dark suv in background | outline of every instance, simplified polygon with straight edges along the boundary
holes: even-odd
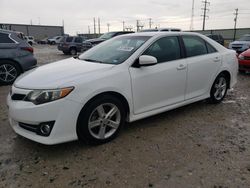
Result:
[[[221,35],[217,34],[207,34],[206,36],[214,40],[224,46],[224,39]]]
[[[25,71],[26,71],[36,66],[37,62],[33,55],[33,48],[28,44],[26,40],[24,40],[24,36],[20,33],[12,31],[0,29],[0,83],[1,85],[5,85],[12,84],[19,75]]]
[[[83,51],[85,51],[102,42],[109,39],[114,37],[117,36],[131,33],[135,33],[132,31],[119,31],[115,32],[108,32],[102,35],[98,38],[92,39],[87,40],[83,42]]]
[[[78,53],[76,52],[81,52],[82,50],[82,45],[84,40],[86,40],[85,38],[76,36],[67,36],[69,37],[64,37],[60,42],[58,45],[58,50],[62,51],[65,54],[75,55]]]

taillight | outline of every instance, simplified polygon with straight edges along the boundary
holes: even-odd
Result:
[[[32,47],[21,47],[22,50],[28,51],[32,53],[34,52],[34,51]]]

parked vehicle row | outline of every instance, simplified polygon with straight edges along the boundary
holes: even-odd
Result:
[[[208,99],[213,103],[220,103],[227,94],[227,90],[235,85],[237,79],[238,63],[235,51],[226,48],[205,36],[196,33],[174,32],[143,32],[132,34],[122,35],[105,41],[88,50],[78,57],[63,60],[39,67],[19,77],[14,84],[8,96],[7,103],[9,107],[9,116],[10,124],[16,133],[31,140],[45,144],[56,144],[79,139],[92,144],[99,144],[107,142],[113,139],[118,135],[126,121],[131,122],[204,99]]]

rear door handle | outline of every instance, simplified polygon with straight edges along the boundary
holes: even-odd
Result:
[[[177,68],[177,70],[181,70],[186,69],[186,65],[182,64],[180,64]]]

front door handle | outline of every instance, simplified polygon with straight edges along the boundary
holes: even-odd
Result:
[[[186,69],[186,65],[182,64],[180,64],[177,68],[177,70],[181,70]]]

